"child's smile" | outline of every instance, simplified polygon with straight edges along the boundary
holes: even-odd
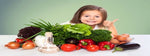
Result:
[[[100,12],[96,10],[85,10],[87,11],[83,11],[83,12],[80,19],[82,23],[84,23],[90,25],[96,25],[100,23],[101,23],[102,19],[101,12]]]
[[[91,21],[93,20],[89,21],[91,20],[87,20],[88,23],[96,23],[96,21]]]

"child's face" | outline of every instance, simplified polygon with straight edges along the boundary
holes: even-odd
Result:
[[[80,17],[81,22],[89,25],[96,25],[100,23],[101,23],[102,19],[101,12],[97,10],[85,10],[87,11],[83,11],[81,15],[81,19]]]

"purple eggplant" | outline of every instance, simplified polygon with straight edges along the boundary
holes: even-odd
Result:
[[[124,43],[126,44],[121,44],[116,46],[114,51],[113,52],[117,51],[121,51],[128,50],[136,49],[140,48],[140,44],[136,43]]]
[[[79,40],[75,38],[67,38],[69,39],[65,39],[65,43],[72,44],[76,44],[76,46],[79,42]]]

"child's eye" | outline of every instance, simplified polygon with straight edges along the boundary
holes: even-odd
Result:
[[[90,16],[86,16],[84,17],[88,17]]]
[[[96,18],[99,18],[99,16],[96,16]]]

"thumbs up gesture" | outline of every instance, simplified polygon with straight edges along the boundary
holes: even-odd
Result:
[[[103,22],[103,24],[105,27],[109,27],[113,26],[113,24],[119,19],[116,19],[112,21],[107,21],[107,20]]]

